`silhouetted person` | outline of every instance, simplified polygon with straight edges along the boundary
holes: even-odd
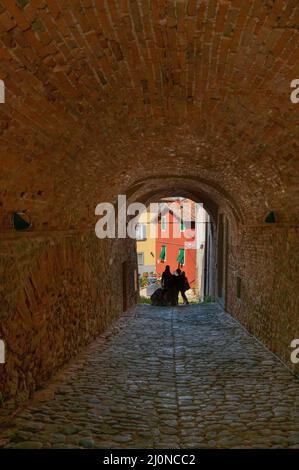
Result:
[[[166,289],[169,288],[172,282],[172,275],[170,271],[170,266],[168,265],[166,265],[165,269],[162,275],[162,278],[161,283],[162,287]]]
[[[176,303],[174,304],[178,305],[178,297],[180,289],[180,278],[181,272],[180,268],[178,268],[174,271],[173,275],[175,290],[175,297]]]
[[[170,267],[168,264],[165,268],[165,270],[162,275],[161,286],[166,290],[166,294],[167,304],[174,306],[178,304],[178,295],[177,286],[175,281],[175,277],[171,274]]]
[[[181,272],[178,268],[179,274],[177,278],[178,280],[177,282],[178,286],[178,290],[182,297],[185,304],[188,305],[189,303],[188,299],[185,293],[190,287],[188,281],[188,280],[185,274],[185,271]]]

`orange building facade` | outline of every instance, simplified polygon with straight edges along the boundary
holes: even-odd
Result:
[[[191,287],[195,286],[197,279],[197,274],[196,241],[195,208],[195,204],[193,201],[177,199],[169,201],[177,207],[178,211],[163,211],[159,217],[157,223],[156,254],[156,271],[159,277],[162,275],[166,265],[170,265],[171,272],[174,272],[178,267],[185,272]],[[191,209],[190,216],[184,219],[177,214],[184,201],[190,203]]]

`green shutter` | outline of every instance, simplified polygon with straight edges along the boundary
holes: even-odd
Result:
[[[166,248],[167,247],[163,246],[162,247],[159,257],[161,260],[165,260],[166,256]]]
[[[181,219],[180,228],[181,231],[184,231],[185,229],[184,221]]]
[[[162,216],[161,221],[161,228],[163,231],[166,230],[166,217],[164,216]]]
[[[179,254],[177,258],[178,263],[182,265],[184,265],[185,261],[185,252],[184,248],[180,248],[179,250]]]

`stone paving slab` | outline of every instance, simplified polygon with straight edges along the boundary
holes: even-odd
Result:
[[[0,447],[13,448],[238,448],[299,448],[299,381],[268,351],[252,337],[233,319],[214,304],[162,308],[142,304],[120,319],[77,358],[48,383],[46,387],[35,395],[22,411],[18,413],[0,433]]]

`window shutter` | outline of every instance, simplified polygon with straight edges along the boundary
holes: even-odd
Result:
[[[177,258],[178,263],[182,265],[184,265],[185,261],[185,252],[184,248],[180,248],[179,250],[179,254]]]
[[[163,262],[166,258],[166,247],[164,246],[163,245],[160,253],[159,257]]]

